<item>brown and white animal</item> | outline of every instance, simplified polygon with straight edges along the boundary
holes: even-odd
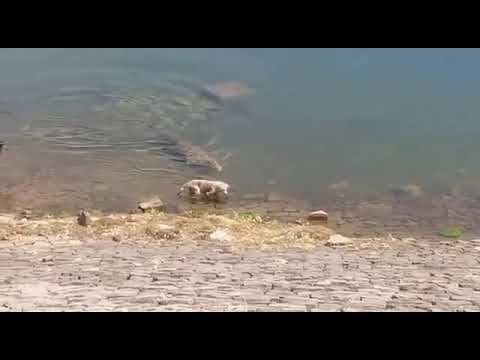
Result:
[[[219,195],[227,198],[230,185],[224,182],[220,181],[215,181],[198,179],[196,180],[192,180],[188,182],[181,186],[180,190],[177,195],[180,196],[187,191],[190,197],[197,197],[202,196],[208,199],[213,200],[219,200]]]

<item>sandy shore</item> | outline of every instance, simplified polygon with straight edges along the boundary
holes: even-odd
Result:
[[[321,225],[305,225],[267,221],[239,215],[175,214],[152,213],[146,214],[97,216],[89,227],[78,226],[75,217],[23,219],[0,215],[0,311],[297,311],[480,311],[480,241],[398,239],[388,236],[384,238],[349,238],[345,241],[336,241],[333,231]]]

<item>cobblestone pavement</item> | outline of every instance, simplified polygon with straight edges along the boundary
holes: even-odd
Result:
[[[319,247],[313,250],[290,249],[286,250],[247,250],[239,252],[232,251],[228,245],[208,242],[194,243],[157,243],[100,241],[31,241],[27,243],[0,241],[0,310],[5,311],[430,311],[480,311],[480,241],[419,241],[405,242],[393,248],[380,250]]]

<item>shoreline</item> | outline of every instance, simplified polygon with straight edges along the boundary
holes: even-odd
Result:
[[[216,217],[219,226],[246,224],[249,225],[252,236],[256,235],[255,228],[261,233],[267,226],[270,230],[279,229],[317,229],[355,239],[414,238],[420,240],[451,241],[467,241],[480,237],[473,230],[454,225],[444,227],[444,229],[462,229],[458,236],[443,236],[439,234],[439,227],[422,227],[410,217],[407,223],[403,221],[395,227],[388,227],[388,219],[383,223],[374,217],[370,219],[364,214],[347,211],[344,215],[335,208],[328,208],[328,220],[309,221],[308,216],[313,209],[320,210],[319,208],[303,208],[282,198],[280,194],[273,194],[270,200],[258,201],[259,194],[251,194],[231,202],[213,204],[209,202],[193,202],[183,201],[176,203],[164,203],[156,197],[161,203],[161,210],[147,210],[144,214],[139,208],[121,211],[87,210],[91,211],[94,223],[83,232],[98,235],[98,230],[95,234],[91,232],[99,227],[106,231],[123,231],[126,224],[162,223],[167,226],[179,226],[184,232],[190,225],[193,230],[205,224],[211,228],[213,224],[211,220]],[[82,233],[76,224],[78,212],[68,211],[49,213],[42,209],[27,209],[15,212],[0,212],[0,234],[13,233],[19,229],[42,227],[57,235],[71,231]],[[382,211],[388,207],[384,204],[375,204],[361,203],[360,206]],[[143,233],[136,233],[135,236],[143,236]],[[55,226],[59,228],[52,232]],[[255,221],[256,217],[261,221]],[[233,231],[237,231],[234,226]]]
[[[238,212],[232,209],[214,212],[207,212],[197,209],[184,211],[180,213],[169,213],[155,210],[144,212],[103,214],[99,212],[88,213],[88,226],[79,225],[79,216],[33,216],[27,213],[18,215],[12,214],[0,214],[0,241],[31,241],[79,240],[112,241],[118,242],[127,241],[142,241],[163,243],[189,241],[217,241],[233,248],[296,248],[311,249],[321,246],[355,246],[368,243],[373,246],[386,246],[400,241],[389,234],[384,237],[344,237],[329,227],[325,221],[309,221],[287,222],[261,216],[251,212]],[[345,242],[336,244],[328,240],[339,235]],[[217,232],[225,238],[215,239]]]
[[[176,208],[173,212],[152,210],[142,211],[138,210],[127,213],[106,213],[99,211],[87,212],[88,223],[79,225],[79,216],[65,215],[34,215],[28,211],[18,214],[0,213],[0,241],[28,241],[85,240],[127,242],[143,241],[163,243],[189,241],[201,242],[208,240],[217,241],[237,249],[248,248],[294,248],[313,249],[323,246],[346,246],[354,249],[395,247],[400,244],[419,241],[455,242],[468,240],[460,236],[452,238],[437,238],[430,236],[419,236],[411,233],[401,236],[387,232],[364,236],[351,235],[332,225],[332,220],[309,220],[304,216],[300,216],[294,221],[287,221],[268,216],[268,213],[259,214],[251,211],[243,211],[232,208],[214,209],[201,207],[180,210]],[[338,245],[329,240],[336,237],[340,239]],[[222,238],[214,239],[218,232]]]

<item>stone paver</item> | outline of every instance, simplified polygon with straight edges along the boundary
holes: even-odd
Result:
[[[322,246],[312,250],[289,249],[279,250],[246,250],[235,253],[228,245],[210,242],[161,244],[136,242],[81,241],[44,241],[17,243],[0,240],[0,311],[313,311],[480,311],[480,260],[477,242],[459,241],[446,242],[420,241],[413,243],[406,243],[390,249],[370,249],[334,248]]]

